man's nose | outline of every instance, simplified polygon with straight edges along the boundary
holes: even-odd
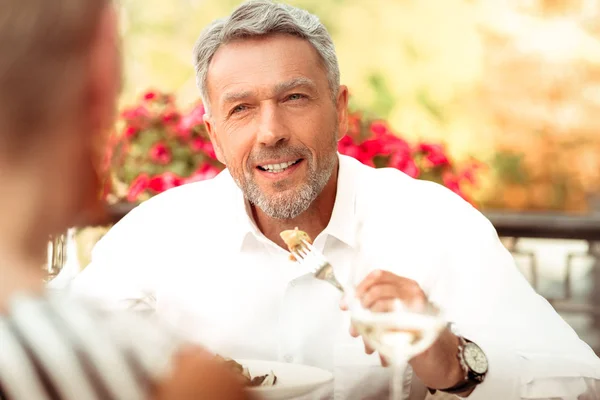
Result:
[[[261,108],[260,121],[258,132],[258,144],[266,146],[275,146],[281,142],[288,141],[290,137],[290,132],[286,125],[283,117],[277,107],[277,105],[268,105]]]

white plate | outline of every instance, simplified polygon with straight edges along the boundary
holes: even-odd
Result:
[[[273,371],[277,378],[276,384],[272,386],[259,387],[251,388],[250,391],[257,394],[261,399],[268,400],[283,400],[292,399],[296,397],[309,394],[320,388],[333,380],[333,376],[331,372],[314,367],[302,365],[268,361],[240,359],[235,360],[248,369],[251,376],[264,375]]]

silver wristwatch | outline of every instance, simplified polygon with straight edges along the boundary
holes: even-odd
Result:
[[[459,336],[459,345],[457,357],[464,372],[464,380],[452,387],[444,389],[436,389],[440,391],[453,394],[461,393],[473,388],[483,382],[488,371],[488,360],[482,349],[475,343]],[[430,390],[431,393],[435,393],[435,390]]]

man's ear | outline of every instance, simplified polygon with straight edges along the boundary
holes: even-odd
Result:
[[[341,85],[339,88],[336,104],[336,108],[338,120],[338,141],[342,139],[347,133],[348,129],[348,106],[349,94],[347,86]]]
[[[214,128],[212,117],[208,114],[204,114],[204,122],[210,139],[214,149],[217,158],[222,164],[226,165],[225,159],[223,155],[222,149]]]

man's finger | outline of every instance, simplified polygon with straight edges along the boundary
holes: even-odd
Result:
[[[385,298],[379,300],[372,305],[370,306],[369,310],[373,312],[380,313],[392,312],[395,311],[396,303],[398,299],[390,298]]]
[[[379,281],[384,273],[384,271],[380,270],[375,270],[367,275],[357,287],[355,295],[360,298],[364,293],[370,289],[370,287]]]
[[[369,290],[363,294],[360,298],[361,304],[364,308],[368,309],[372,309],[373,305],[378,302],[385,299],[391,299],[398,298],[403,299],[402,288],[391,284],[376,284],[371,286]]]
[[[349,309],[347,299],[346,301],[346,296],[342,296],[342,297],[339,303],[339,306],[342,311],[346,311]]]
[[[389,366],[389,361],[388,363],[387,358],[380,354],[380,359],[382,366],[387,367]]]
[[[364,349],[365,347],[365,353],[371,355],[369,354],[373,354],[375,351],[367,342],[363,337]]]

